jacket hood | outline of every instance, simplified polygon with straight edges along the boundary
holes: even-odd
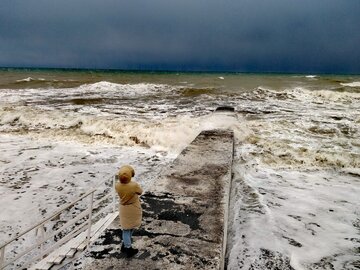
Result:
[[[130,182],[132,177],[135,175],[135,172],[133,168],[129,165],[126,165],[121,167],[118,173],[118,176],[121,183],[126,184]]]

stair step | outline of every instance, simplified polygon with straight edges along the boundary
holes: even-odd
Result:
[[[87,231],[81,233],[77,236],[55,250],[42,260],[28,269],[31,270],[47,270],[51,268],[54,264],[59,265],[63,261],[65,257],[70,258],[74,257],[75,253],[78,251],[83,251],[86,247],[88,245],[88,241],[86,239]],[[92,225],[90,236],[90,243],[97,239],[102,232],[110,225],[113,220],[117,217],[118,213],[110,213],[105,217],[101,219],[96,223]]]
[[[99,225],[96,230],[95,229],[93,234],[92,232],[92,237],[90,238],[90,242],[92,242],[96,240],[101,234],[114,220],[118,215],[117,211],[116,213],[111,213],[106,216],[102,221],[100,224],[100,222],[96,223],[99,224]],[[83,250],[85,249],[87,245],[86,241],[85,241],[76,248],[79,250]]]
[[[71,248],[70,251],[67,252],[66,255],[67,258],[71,258],[74,257],[74,256],[77,251],[77,249],[75,249]]]

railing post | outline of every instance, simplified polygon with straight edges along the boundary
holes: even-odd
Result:
[[[2,269],[3,264],[4,266],[5,258],[5,247],[7,246],[5,246],[1,248],[0,251],[0,269]]]
[[[113,199],[112,197],[113,201],[113,212],[117,211],[116,210],[116,199],[115,192],[115,188],[117,177],[117,175],[115,175],[113,179],[113,186],[112,195]]]
[[[45,229],[44,224],[41,225],[41,226],[36,229],[36,234],[39,238],[38,239],[38,245],[40,245],[40,250],[42,255],[44,254],[42,254],[44,250],[44,245]]]
[[[89,244],[91,235],[92,218],[93,205],[94,193],[93,191],[90,195],[90,204],[89,208],[90,208],[88,224],[87,239],[87,244]]]

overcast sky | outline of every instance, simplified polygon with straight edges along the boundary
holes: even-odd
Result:
[[[0,66],[35,67],[106,68],[134,69],[191,70],[229,70],[249,72],[305,72],[360,73],[360,0],[126,0],[0,0]]]

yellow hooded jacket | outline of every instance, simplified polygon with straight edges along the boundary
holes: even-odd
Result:
[[[132,229],[140,227],[142,218],[142,210],[140,202],[139,197],[143,192],[139,184],[134,181],[131,181],[132,176],[134,176],[134,169],[130,166],[127,165],[120,168],[120,170],[118,174],[120,182],[117,182],[115,186],[116,192],[118,193],[120,200],[119,214],[120,220],[120,225],[123,230]]]

